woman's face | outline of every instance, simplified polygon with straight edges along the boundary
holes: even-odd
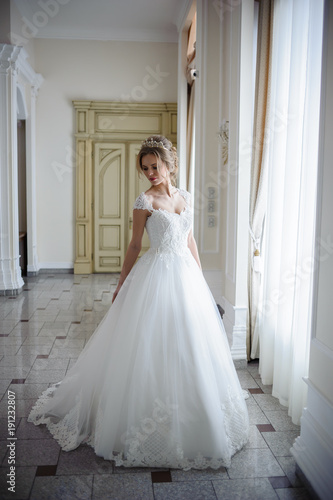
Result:
[[[142,170],[144,174],[151,184],[154,186],[158,185],[162,183],[169,183],[169,174],[168,170],[163,161],[160,160],[153,154],[148,154],[143,156],[141,160]],[[158,160],[160,162],[158,171],[157,164]]]

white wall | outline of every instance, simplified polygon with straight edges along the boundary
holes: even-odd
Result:
[[[332,142],[333,126],[333,3],[326,0],[326,7],[324,29],[322,79],[319,167],[316,239],[316,260],[318,264],[315,271],[313,329],[313,335],[310,346],[309,376],[307,380],[308,388],[308,396],[307,407],[303,411],[301,422],[301,432],[292,449],[297,463],[309,482],[319,496],[324,500],[332,497],[333,485],[333,385],[333,345],[332,322],[333,272],[333,221],[332,217],[333,209],[333,171],[332,166],[333,146]]]
[[[35,70],[43,75],[45,80],[40,90],[37,101],[37,209],[38,255],[41,268],[73,268],[74,252],[75,194],[75,165],[73,161],[74,141],[74,115],[72,100],[100,100],[142,102],[177,102],[177,44],[156,43],[108,42],[34,39],[35,57]]]

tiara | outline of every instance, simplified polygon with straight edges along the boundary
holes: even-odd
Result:
[[[167,146],[166,148],[162,141],[157,141],[150,139],[149,141],[149,139],[142,142],[142,147],[152,147],[150,148],[160,147],[166,150],[168,150]]]

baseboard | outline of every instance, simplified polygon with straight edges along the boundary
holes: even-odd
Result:
[[[333,489],[333,438],[332,434],[333,416],[333,407],[331,404],[309,380],[307,380],[308,388],[308,397],[307,408],[304,408],[301,419],[301,434],[296,440],[291,450],[298,466],[315,492],[321,499],[325,500],[331,497]]]

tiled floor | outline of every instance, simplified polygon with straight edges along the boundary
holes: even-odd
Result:
[[[136,469],[115,468],[112,462],[96,457],[92,449],[84,445],[71,452],[63,452],[44,426],[37,427],[27,422],[27,416],[38,395],[52,383],[61,380],[78,355],[110,305],[116,278],[109,275],[76,276],[61,274],[49,276],[45,274],[35,278],[27,278],[23,292],[18,297],[0,297],[0,423],[0,458],[1,462],[0,495],[2,499],[64,500],[68,499],[183,500],[252,499],[257,500],[284,499],[311,499],[309,494],[295,473],[295,463],[290,452],[290,447],[299,433],[299,427],[293,424],[286,411],[271,394],[271,387],[262,385],[258,375],[258,364],[238,362],[237,370],[242,387],[249,390],[248,406],[251,426],[250,439],[246,447],[234,456],[230,468],[216,471],[195,471]],[[16,441],[15,445],[16,475],[16,493],[8,491],[10,449],[8,445],[7,412],[8,390],[14,391],[16,399]]]

